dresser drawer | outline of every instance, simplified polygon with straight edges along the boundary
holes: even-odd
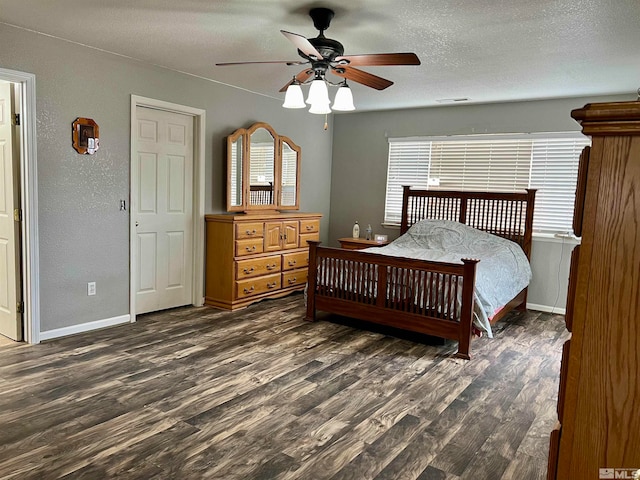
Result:
[[[309,259],[309,255],[308,251],[301,252],[282,254],[282,269],[283,271],[306,267],[308,266]]]
[[[294,286],[298,285],[302,285],[306,283],[308,274],[308,269],[305,268],[286,272],[282,274],[282,287],[285,288]]]
[[[318,219],[311,219],[307,220],[300,220],[300,234],[309,233],[315,233],[319,232],[320,222]]]
[[[269,274],[279,272],[281,268],[281,259],[279,255],[269,257],[255,258],[237,261],[236,274],[236,279],[240,280],[246,278]]]
[[[574,310],[574,306],[576,298],[576,293],[580,247],[579,245],[573,248],[571,259],[567,295],[567,299],[565,313],[565,321],[566,327],[569,332],[572,332],[572,325]]]
[[[235,240],[235,255],[237,256],[250,255],[263,252],[263,242],[262,238],[251,239]]]
[[[308,240],[313,241],[319,241],[319,232],[315,232],[317,233],[301,233],[299,237],[300,237],[299,247],[306,247],[308,246],[307,242]]]
[[[236,232],[235,230],[236,239],[243,239],[259,237],[263,237],[264,225],[262,222],[256,222],[254,223],[240,223],[236,225]]]
[[[279,274],[268,275],[244,280],[236,281],[236,297],[237,299],[269,292],[277,290],[281,287],[281,275]]]

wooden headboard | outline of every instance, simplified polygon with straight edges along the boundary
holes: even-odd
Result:
[[[421,220],[428,219],[438,219],[455,221],[501,237],[506,238],[519,244],[530,260],[533,217],[536,190],[528,189],[521,193],[512,193],[428,190],[413,190],[408,186],[403,186],[403,205],[401,225],[401,234],[405,233],[411,225]]]

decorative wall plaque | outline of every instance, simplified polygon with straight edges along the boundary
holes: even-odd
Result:
[[[73,146],[76,151],[81,154],[93,154],[99,149],[99,127],[93,119],[79,117],[72,123],[72,136]]]

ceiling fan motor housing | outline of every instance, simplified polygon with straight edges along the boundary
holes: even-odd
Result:
[[[320,37],[307,39],[316,49],[322,56],[322,57],[330,62],[334,60],[335,58],[344,54],[344,48],[342,44],[338,41],[322,36],[318,36]],[[302,57],[309,58],[303,54]]]
[[[317,8],[313,8],[308,12],[313,21],[314,27],[322,33],[329,28],[331,20],[334,16],[334,11],[330,9],[326,8],[319,7]]]

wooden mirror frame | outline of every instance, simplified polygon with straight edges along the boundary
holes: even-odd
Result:
[[[93,154],[99,149],[99,127],[93,119],[79,117],[72,123],[72,140],[73,148],[80,154]]]
[[[301,161],[301,149],[290,138],[280,135],[268,124],[264,122],[258,122],[247,128],[239,128],[226,138],[227,152],[226,156],[227,166],[227,212],[263,213],[270,211],[278,211],[299,210],[300,173]],[[251,135],[261,128],[265,129],[274,137],[274,181],[270,194],[273,202],[256,205],[250,204],[250,179],[251,175],[250,164],[251,147],[250,143]],[[283,143],[287,144],[296,154],[296,173],[295,198],[292,205],[282,205],[282,157]],[[241,137],[242,153],[242,201],[238,204],[234,204],[233,191],[233,184],[234,180],[232,147]]]
[[[280,163],[278,160],[279,136],[271,126],[263,122],[258,122],[249,127],[246,131],[246,147],[244,151],[246,158],[246,164],[243,160],[243,166],[245,174],[243,184],[245,191],[247,209],[252,211],[257,210],[262,211],[276,209],[278,190],[276,180],[278,173]],[[267,159],[264,153],[257,155],[259,158],[255,164],[252,159],[252,150],[263,143],[253,141],[252,137],[257,134],[258,136],[262,133],[265,137],[269,137],[269,142],[265,140],[265,144],[269,148],[273,147],[273,168],[265,169],[261,169],[268,163],[258,161]],[[255,173],[254,168],[267,175],[262,180],[258,179],[259,184],[252,184],[252,175],[255,180]],[[254,198],[257,202],[253,203]]]
[[[227,162],[227,210],[230,211],[244,210],[244,205],[246,201],[243,187],[245,182],[244,179],[245,168],[244,163],[244,157],[246,138],[246,129],[238,129],[231,135],[227,136],[226,142]],[[237,177],[234,179],[234,166],[237,160],[234,155],[234,145],[239,141],[240,149],[240,173],[237,169],[235,170]],[[234,197],[234,193],[238,193],[240,198],[239,203]],[[234,184],[238,185],[234,190]]]
[[[300,170],[301,148],[297,145],[289,138],[284,136],[280,136],[279,146],[280,162],[279,161],[280,168],[280,172],[277,174],[280,182],[280,188],[277,201],[280,209],[285,209],[290,208],[296,211],[299,207],[300,177]],[[296,155],[295,162],[295,188],[293,189],[294,197],[294,205],[284,204],[283,199],[285,192],[283,175],[285,170],[283,167],[284,163],[284,150],[286,144]]]

